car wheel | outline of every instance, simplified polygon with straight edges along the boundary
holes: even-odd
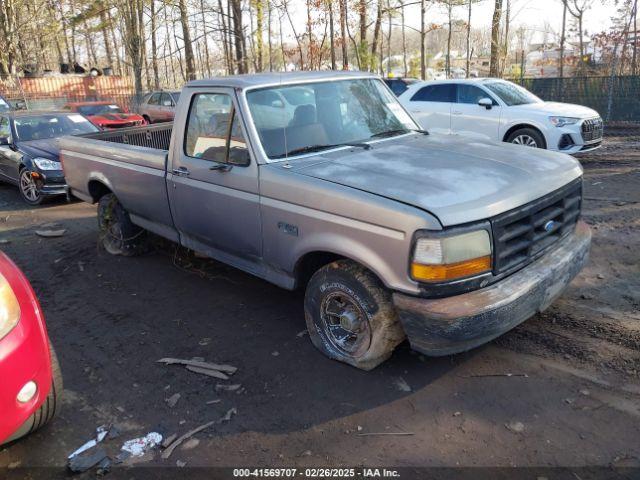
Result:
[[[108,253],[115,255],[132,256],[145,252],[147,245],[147,235],[145,230],[131,222],[129,215],[120,203],[115,195],[111,193],[101,197],[98,203],[98,219],[101,244]]]
[[[312,343],[328,357],[346,363],[363,370],[370,370],[389,358],[396,346],[403,341],[405,335],[392,302],[390,293],[375,275],[360,265],[350,260],[339,260],[321,268],[312,276],[306,288],[304,305],[306,322]]]
[[[508,137],[506,141],[509,143],[536,148],[546,148],[546,143],[543,137],[540,132],[531,128],[523,128],[515,131],[511,133]]]
[[[51,359],[52,383],[51,388],[43,404],[29,418],[6,442],[7,443],[15,440],[38,430],[51,421],[60,409],[63,391],[63,381],[58,359],[53,346],[49,344]]]
[[[44,198],[37,184],[32,176],[32,172],[26,168],[25,168],[19,172],[19,190],[22,198],[28,205],[37,205],[41,204]]]

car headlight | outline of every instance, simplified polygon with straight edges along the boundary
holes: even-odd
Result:
[[[421,237],[416,239],[411,266],[411,275],[414,280],[422,282],[443,282],[477,275],[491,270],[492,260],[491,240],[487,230],[483,229],[451,236]]]
[[[4,338],[18,323],[20,318],[20,305],[10,285],[5,278],[5,277],[0,274],[0,339]]]
[[[556,116],[550,116],[549,119],[552,124],[556,127],[562,127],[567,125],[571,125],[577,123],[579,120],[579,118],[570,117]]]
[[[42,158],[35,158],[33,161],[38,168],[42,170],[61,170],[61,166],[60,162],[48,159]]]

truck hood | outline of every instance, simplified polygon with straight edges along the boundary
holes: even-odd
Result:
[[[542,102],[515,106],[507,108],[517,109],[523,111],[528,111],[545,114],[552,116],[565,116],[583,119],[599,117],[598,112],[590,108],[579,105],[566,103],[554,102]]]
[[[581,176],[582,169],[578,161],[565,154],[503,143],[494,143],[447,135],[412,135],[373,144],[371,149],[342,150],[290,162],[292,172],[324,180],[395,200],[428,211],[437,217],[444,227],[485,219],[525,204],[559,188]]]

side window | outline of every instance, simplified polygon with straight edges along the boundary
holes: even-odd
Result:
[[[160,93],[155,93],[151,95],[148,101],[148,104],[151,105],[159,105],[160,101]]]
[[[7,138],[11,137],[10,125],[9,122],[8,118],[4,117],[3,116],[0,120],[0,137]]]
[[[231,98],[225,94],[198,94],[193,97],[188,118],[184,147],[185,155],[221,163],[247,164],[249,159],[245,139],[240,126],[239,118],[235,115]]]
[[[161,96],[160,104],[163,106],[174,106],[173,101],[171,97],[168,93],[163,93]]]
[[[411,101],[443,102],[454,102],[455,85],[451,84],[439,84],[435,85],[431,85],[424,87],[417,91],[411,99]]]
[[[472,85],[462,84],[457,84],[457,103],[472,104],[477,104],[480,99],[487,98],[491,98],[491,96],[480,88],[476,86]]]

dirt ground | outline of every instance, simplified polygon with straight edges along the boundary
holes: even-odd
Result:
[[[488,345],[462,355],[432,359],[414,353],[403,343],[388,362],[368,374],[327,359],[314,349],[304,331],[302,297],[215,262],[201,259],[188,260],[184,252],[169,245],[140,258],[111,257],[97,247],[96,206],[58,201],[31,210],[20,201],[15,187],[0,186],[0,239],[10,241],[1,248],[26,272],[39,296],[62,367],[66,389],[62,413],[44,430],[0,450],[0,468],[55,467],[46,475],[63,474],[67,455],[93,436],[98,425],[112,423],[120,429],[121,436],[104,444],[116,454],[123,441],[153,431],[178,435],[236,409],[232,419],[201,432],[165,460],[155,451],[137,461],[134,468],[159,467],[153,472],[180,472],[176,465],[240,467],[370,466],[385,467],[568,467],[575,470],[570,478],[589,478],[580,467],[640,467],[640,138],[607,138],[602,150],[580,157],[585,169],[584,219],[593,227],[594,237],[589,265],[550,309]],[[155,362],[162,357],[197,358],[238,366],[238,372],[226,382]],[[34,235],[37,228],[52,223],[67,229],[64,237],[45,239]],[[242,384],[241,393],[216,391],[217,383]],[[164,400],[177,393],[182,396],[172,408]],[[406,435],[366,435],[362,433],[410,433]]]

